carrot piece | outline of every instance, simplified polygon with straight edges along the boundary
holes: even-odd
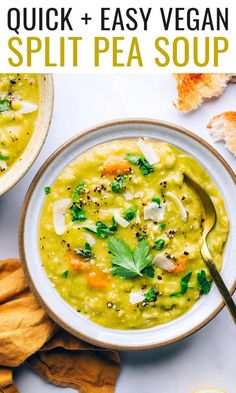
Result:
[[[103,171],[103,175],[120,175],[125,174],[130,172],[131,168],[130,169],[130,164],[126,161],[116,158],[118,159],[111,159],[105,162],[104,165]]]
[[[87,277],[87,281],[90,286],[96,289],[103,289],[107,287],[109,280],[108,275],[102,271],[100,270],[95,270],[95,269],[89,271]]]
[[[88,261],[86,261],[82,258],[77,255],[76,255],[72,252],[71,251],[68,255],[68,260],[69,262],[75,270],[81,271],[88,270],[89,266]]]
[[[188,259],[185,257],[180,257],[178,261],[177,262],[176,266],[171,272],[171,273],[176,274],[182,273],[186,268],[187,267]]]

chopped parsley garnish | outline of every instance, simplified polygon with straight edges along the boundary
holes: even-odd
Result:
[[[166,224],[162,223],[160,225],[159,223],[159,228],[163,230],[166,228]]]
[[[65,280],[68,276],[69,271],[67,270],[65,271],[61,274],[62,278],[65,278]]]
[[[158,292],[153,288],[150,288],[145,294],[144,292],[145,301],[149,303],[151,302],[155,302],[157,299]]]
[[[87,219],[85,215],[85,211],[81,209],[74,203],[70,208],[72,216],[72,222],[82,222],[86,220]]]
[[[158,204],[160,206],[161,205],[161,201],[159,197],[154,197],[152,200],[152,202],[154,202]]]
[[[104,223],[100,221],[97,222],[95,227],[94,229],[89,227],[84,227],[87,231],[95,234],[101,238],[108,238],[109,235],[114,235],[114,234],[117,230],[117,225],[113,217],[112,220],[112,225],[109,227]]]
[[[13,108],[11,108],[10,101],[7,99],[2,99],[4,100],[0,100],[0,113],[4,112],[9,111]]]
[[[4,156],[4,155],[0,153],[0,160],[5,161],[7,161],[11,158],[8,156]]]
[[[130,153],[128,153],[127,155],[126,153],[125,159],[134,165],[139,166],[140,170],[142,175],[147,175],[155,171],[153,165],[150,165],[147,160],[143,157],[137,156]]]
[[[192,273],[193,272],[188,272],[186,275],[181,278],[180,285],[180,291],[176,292],[171,294],[170,297],[179,297],[185,294],[186,293],[189,286],[189,281],[191,277]]]
[[[125,176],[119,176],[112,182],[111,187],[113,192],[117,193],[123,190],[124,186]]]
[[[201,271],[197,273],[197,280],[199,288],[202,293],[207,294],[210,292],[212,282],[208,280],[207,279],[205,270],[201,270]]]
[[[73,202],[76,203],[79,201],[81,192],[83,192],[84,191],[85,183],[84,181],[81,181],[76,188],[72,198]]]
[[[143,269],[142,273],[146,275],[151,278],[154,278],[155,272],[153,265],[149,265],[151,266],[148,266],[144,269]]]
[[[86,259],[90,259],[92,257],[92,253],[91,246],[90,244],[86,242],[85,244],[85,248],[84,249],[80,248],[77,248],[74,250],[76,255],[77,255],[82,258]]]
[[[159,239],[155,241],[155,245],[154,245],[153,249],[158,250],[162,250],[165,244],[165,240],[161,239]]]
[[[126,210],[122,213],[123,217],[126,221],[131,222],[136,216],[137,209],[135,206],[131,206]]]
[[[77,186],[74,191],[74,193],[72,197],[73,204],[72,205],[70,208],[72,216],[72,222],[82,222],[86,220],[86,214],[85,212],[78,203],[80,199],[80,193],[84,191],[85,183],[84,181],[81,181]]]
[[[51,192],[51,188],[52,187],[48,186],[44,188],[44,191],[46,195],[49,195]]]
[[[150,253],[150,248],[145,239],[139,242],[133,252],[131,250],[128,244],[121,239],[111,238],[108,242],[108,248],[112,255],[111,259],[112,267],[112,274],[123,278],[130,279],[145,274],[145,270],[152,262],[153,257]]]

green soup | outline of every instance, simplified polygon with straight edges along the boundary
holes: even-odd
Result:
[[[186,173],[202,185],[212,198],[217,211],[217,224],[208,239],[208,245],[217,266],[221,269],[223,248],[228,235],[229,225],[222,197],[207,173],[195,159],[171,145],[153,140],[143,140],[131,139],[106,143],[89,150],[67,166],[59,175],[54,184],[45,188],[46,195],[39,223],[39,245],[42,262],[46,272],[53,285],[66,302],[87,318],[105,327],[121,329],[141,329],[168,322],[188,311],[201,296],[209,293],[211,285],[209,274],[200,255],[201,239],[204,222],[204,213],[199,199],[193,190],[185,184],[183,174]]]
[[[21,156],[29,142],[35,127],[35,122],[37,118],[39,101],[39,95],[38,78],[36,74],[0,74],[0,126],[1,130],[0,135],[0,176],[7,172]]]

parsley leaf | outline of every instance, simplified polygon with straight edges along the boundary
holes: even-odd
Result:
[[[48,186],[44,188],[44,191],[46,195],[49,195],[51,192],[51,188],[52,187]]]
[[[68,276],[69,271],[67,270],[65,271],[61,274],[62,278],[65,278],[65,280]]]
[[[131,153],[127,153],[125,157],[125,159],[131,163],[131,164],[135,165],[139,165],[140,159],[140,157],[132,154]]]
[[[200,289],[202,293],[207,294],[210,292],[212,282],[208,280],[207,279],[205,270],[201,270],[201,271],[197,273],[197,278],[199,289]]]
[[[8,156],[4,156],[4,155],[0,153],[0,160],[5,161],[7,161],[11,158]]]
[[[76,188],[72,198],[73,202],[76,203],[79,201],[81,192],[83,192],[84,191],[85,183],[84,181],[81,181]]]
[[[77,203],[78,203],[80,199],[80,195],[84,190],[85,182],[83,181],[81,181],[77,186],[72,197],[73,204],[72,205],[70,208],[72,216],[72,222],[82,222],[86,220],[87,219],[86,216],[85,211],[79,207]]]
[[[149,266],[143,269],[142,273],[146,275],[151,278],[154,278],[155,273],[154,268],[152,265]]]
[[[154,202],[158,204],[160,208],[161,202],[161,201],[159,197],[154,197],[152,200],[152,202]]]
[[[150,265],[152,261],[153,257],[152,254],[149,253],[150,249],[150,248],[146,240],[144,238],[143,240],[139,242],[134,250],[133,255],[135,262],[140,272],[146,267]]]
[[[154,245],[153,249],[158,250],[162,250],[165,244],[165,240],[161,239],[159,239],[155,241],[155,245]]]
[[[138,275],[141,275],[134,261],[133,254],[129,246],[123,241],[119,239],[111,238],[108,243],[108,246],[109,250],[112,254],[111,260],[113,267],[112,269],[113,275],[117,275],[121,276],[125,278],[132,278]]]
[[[133,278],[137,276],[142,276],[144,272],[144,269],[148,267],[151,263],[153,258],[149,252],[150,248],[148,244],[145,240],[140,241],[134,250],[134,252],[132,252],[128,244],[121,239],[111,238],[108,242],[108,246],[109,250],[112,254],[111,260],[112,264],[112,274],[128,279]]]
[[[181,278],[180,285],[180,289],[181,287],[180,291],[176,292],[171,294],[170,297],[179,297],[185,294],[187,291],[190,278],[191,278],[192,272],[188,272],[186,275]]]
[[[134,165],[140,166],[139,167],[142,175],[147,175],[155,171],[153,165],[150,165],[148,161],[143,157],[137,156],[130,153],[128,153],[127,155],[126,153],[125,159]]]
[[[166,228],[166,224],[162,223],[160,225],[159,223],[159,228],[163,230]]]
[[[118,176],[111,185],[112,191],[116,193],[120,192],[124,187],[125,176]]]
[[[140,158],[140,160],[139,164],[140,170],[142,174],[143,175],[147,175],[153,172],[154,172],[154,167],[148,163],[148,161],[144,158]]]
[[[85,215],[85,211],[81,209],[74,203],[70,208],[72,216],[72,222],[82,222],[86,220],[87,219]]]
[[[155,302],[157,299],[158,292],[153,288],[150,288],[145,294],[144,292],[145,301],[149,303],[151,302]]]
[[[86,242],[85,244],[85,248],[84,249],[80,248],[77,248],[73,251],[75,251],[76,255],[80,256],[82,258],[86,259],[90,259],[92,256],[91,246],[90,244]]]
[[[182,293],[186,293],[188,288],[188,284],[192,274],[192,272],[188,272],[183,278],[182,276],[181,282],[180,284]]]
[[[108,236],[114,234],[117,230],[117,225],[113,217],[112,219],[112,224],[109,228],[105,223],[98,221],[96,224],[95,228],[93,229],[89,227],[84,227],[87,231],[95,234],[101,238],[108,238]]]
[[[2,99],[4,100],[0,100],[0,112],[4,112],[9,111],[12,109],[10,103],[11,102],[7,99]]]
[[[128,209],[123,212],[123,217],[126,221],[131,222],[136,216],[137,208],[134,206],[130,206]]]

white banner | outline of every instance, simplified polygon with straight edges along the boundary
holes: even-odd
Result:
[[[173,0],[83,0],[12,0],[8,2],[1,2],[0,9],[0,72],[16,72],[115,73],[217,72],[236,72],[236,3],[231,0],[211,0],[205,1],[187,0],[183,1]]]

